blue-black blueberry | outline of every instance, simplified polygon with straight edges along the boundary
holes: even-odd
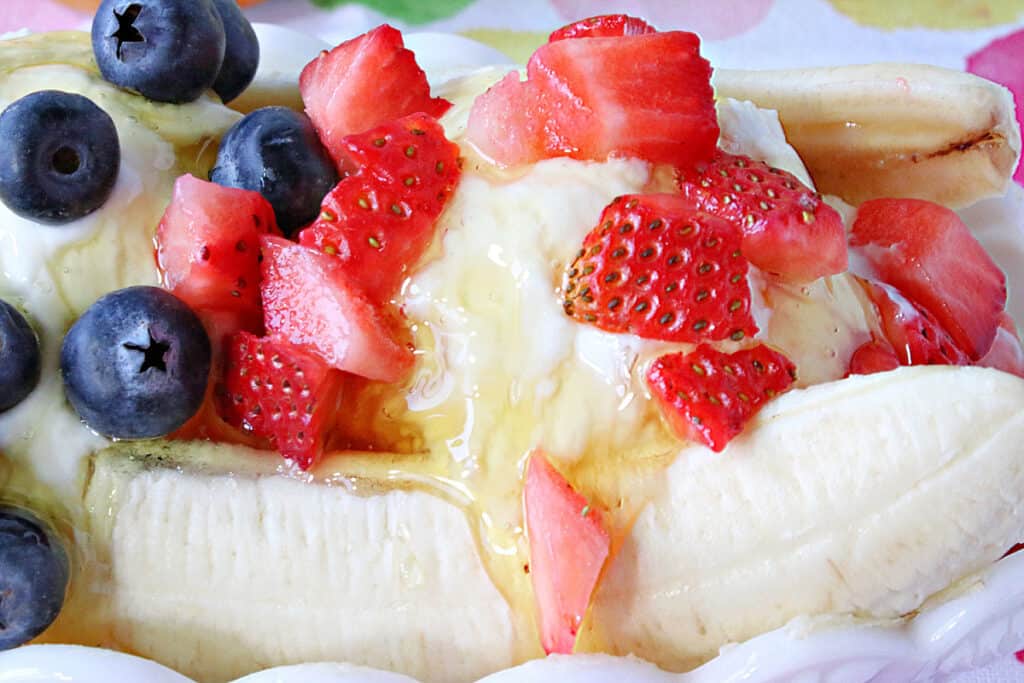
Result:
[[[20,216],[45,224],[62,224],[84,217],[102,206],[110,196],[118,176],[121,160],[118,133],[110,116],[89,99],[81,95],[53,90],[43,90],[26,95],[8,106],[0,117],[0,198],[9,209]]]
[[[249,21],[244,15],[235,0],[213,0],[214,6],[222,20],[226,38],[224,61],[213,85],[213,89],[226,104],[239,96],[251,83],[258,69],[260,54],[258,38]]]
[[[22,314],[7,302],[0,300],[0,413],[7,411],[23,401],[33,390],[39,382],[41,371],[41,357],[39,343],[36,333]]]
[[[188,305],[170,293],[157,287],[137,286],[115,291],[100,298],[76,321],[65,336],[61,353],[61,368],[67,399],[90,429],[110,438],[140,439],[161,437],[180,427],[197,412],[204,398],[211,366],[211,343],[202,323]]]

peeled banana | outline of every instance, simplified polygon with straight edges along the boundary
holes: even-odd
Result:
[[[958,208],[987,197],[1002,195],[1020,155],[1021,137],[1015,120],[1013,98],[1005,88],[973,75],[932,66],[882,63],[861,66],[759,71],[716,69],[713,80],[717,96],[752,101],[760,107],[777,110],[788,139],[800,154],[820,192],[835,195],[854,205],[875,197],[916,197]]]

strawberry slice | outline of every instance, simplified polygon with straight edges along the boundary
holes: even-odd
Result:
[[[750,310],[750,289],[747,277],[748,264],[740,253],[740,233],[729,221],[694,210],[686,199],[668,194],[620,196],[603,211],[599,224],[586,236],[579,254],[567,271],[564,308],[571,317],[609,331],[668,341],[694,342],[729,339],[738,340],[758,332]]]
[[[293,461],[303,470],[309,469],[321,458],[335,413],[342,384],[342,375],[315,356],[287,343],[258,337],[241,331],[230,339],[224,378],[224,393],[219,403],[220,413],[229,424],[266,439],[286,458]]]
[[[263,296],[265,323],[268,333],[317,355],[331,367],[375,380],[395,382],[403,378],[412,367],[413,357],[409,349],[396,340],[381,310],[369,301],[350,280],[340,260],[323,253],[276,237],[265,236],[262,241]]]
[[[259,193],[218,185],[184,174],[175,183],[172,198],[157,229],[156,256],[164,286],[184,301],[205,320],[207,312],[216,312],[218,331],[223,331],[225,317],[235,318],[228,326],[230,332],[246,327],[258,329],[262,316],[260,300],[260,236],[278,233],[273,208]]]
[[[515,71],[475,100],[468,120],[467,139],[485,156],[502,166],[520,165],[558,156],[600,161],[612,156],[633,156],[653,162],[688,167],[712,157],[719,134],[710,81],[711,65],[699,55],[699,39],[692,33],[676,31],[641,35],[551,42],[540,47],[527,64],[528,81],[521,81]]]
[[[992,346],[989,350],[975,365],[993,368],[1024,378],[1024,352],[1017,331],[1016,325],[1011,316],[1004,312],[1000,318],[1000,326]]]
[[[861,282],[877,309],[883,332],[895,353],[900,365],[967,365],[970,360],[948,333],[927,310],[904,297],[896,288],[881,283]]]
[[[642,19],[621,14],[595,16],[566,25],[550,34],[548,42],[553,42],[566,39],[581,38],[608,37],[643,35],[656,32],[655,28]]]
[[[845,271],[847,267],[846,233],[840,215],[821,200],[820,196],[789,173],[744,156],[728,154],[719,150],[713,160],[680,173],[679,182],[681,193],[692,200],[701,209],[734,222],[744,232],[743,253],[752,265],[790,282],[805,282]]]
[[[347,168],[345,136],[368,130],[382,123],[417,112],[423,112],[437,119],[452,106],[447,100],[431,97],[426,75],[416,62],[415,55],[405,48],[401,32],[388,25],[382,25],[371,31],[343,43],[328,52],[323,52],[306,66],[300,76],[299,87],[306,111],[326,148],[340,168]]]
[[[899,359],[892,347],[887,341],[873,340],[863,344],[855,350],[850,359],[848,375],[864,375],[893,370],[900,367]]]
[[[932,202],[914,199],[878,199],[866,202],[859,207],[850,237],[850,245],[868,269],[861,274],[891,285],[932,315],[970,359],[977,360],[986,353],[994,341],[1007,296],[1005,276],[955,212]]]
[[[424,114],[414,114],[361,134],[345,138],[344,145],[351,160],[360,167],[358,172],[343,179],[324,199],[319,220],[298,235],[301,244],[338,256],[352,280],[358,282],[372,301],[386,302],[397,290],[411,267],[416,264],[434,236],[434,226],[460,178],[459,148],[445,137],[443,129],[434,119]]]
[[[530,572],[537,604],[542,643],[546,653],[572,654],[576,638],[610,549],[610,539],[599,512],[590,506],[553,467],[541,452],[533,452],[527,465],[524,495],[524,503],[530,552]]]
[[[692,353],[675,353],[659,357],[650,367],[647,376],[649,386],[674,432],[681,438],[702,443],[717,452],[721,452],[768,400],[790,388],[796,378],[796,367],[784,354],[762,345],[728,354],[702,344]]]

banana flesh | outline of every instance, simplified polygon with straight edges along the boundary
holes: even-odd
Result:
[[[916,197],[959,208],[984,198],[1003,194],[1020,155],[1021,143],[1012,97],[1005,88],[977,76],[932,66],[882,63],[861,66],[755,71],[716,69],[713,82],[718,96],[751,101],[761,107],[777,110],[788,139],[800,154],[820,192],[835,195],[854,205],[875,197]]]
[[[632,653],[674,670],[686,670],[715,656],[721,646],[780,627],[799,615],[837,614],[876,619],[897,618],[918,609],[926,598],[965,576],[987,567],[1024,535],[1024,463],[1018,450],[1024,437],[1024,381],[1007,374],[980,368],[920,367],[838,381],[785,395],[768,406],[746,432],[718,456],[698,448],[687,449],[667,471],[664,491],[645,509],[599,587],[593,621],[609,652]]]
[[[867,618],[899,617],[958,579],[989,565],[1024,534],[1024,464],[1017,450],[1024,437],[1024,380],[985,368],[910,368],[811,387],[778,398],[723,455],[689,447],[667,472],[663,488],[642,514],[600,585],[584,642],[617,654],[634,653],[667,668],[684,670],[714,656],[720,646],[776,628],[797,615],[846,614]],[[117,644],[206,681],[221,681],[262,667],[306,661],[343,660],[401,672],[426,681],[462,683],[537,655],[531,615],[514,615],[481,566],[462,510],[428,493],[403,491],[360,497],[343,488],[315,485],[256,470],[257,454],[221,445],[116,445],[96,457],[86,495],[90,535],[108,575],[92,577]]]

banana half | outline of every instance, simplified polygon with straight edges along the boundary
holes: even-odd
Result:
[[[884,63],[859,66],[765,71],[715,70],[714,85],[719,96],[752,101],[761,107],[776,110],[790,143],[797,149],[821,193],[835,195],[854,205],[875,197],[911,197],[931,200],[958,209],[982,198],[1003,195],[1020,155],[1021,141],[1011,94],[1003,87],[973,75],[932,66]]]
[[[1024,461],[1017,450],[1024,439],[1024,380],[988,368],[913,368],[819,385],[785,395],[767,407],[752,427],[718,456],[696,446],[682,451],[605,574],[584,640],[612,653],[638,655],[668,669],[685,670],[713,657],[721,646],[782,626],[795,616],[835,613],[875,619],[901,617],[956,580],[992,564],[1024,531]],[[256,453],[214,445],[118,445],[96,456],[85,498],[101,573],[85,581],[102,593],[80,592],[121,648],[147,655],[202,681],[222,681],[271,665],[324,660],[348,661],[407,674],[426,682],[467,682],[537,654],[531,615],[513,614],[479,562],[470,527],[458,507],[426,493],[402,490],[363,498],[343,487],[306,483],[251,469]]]

